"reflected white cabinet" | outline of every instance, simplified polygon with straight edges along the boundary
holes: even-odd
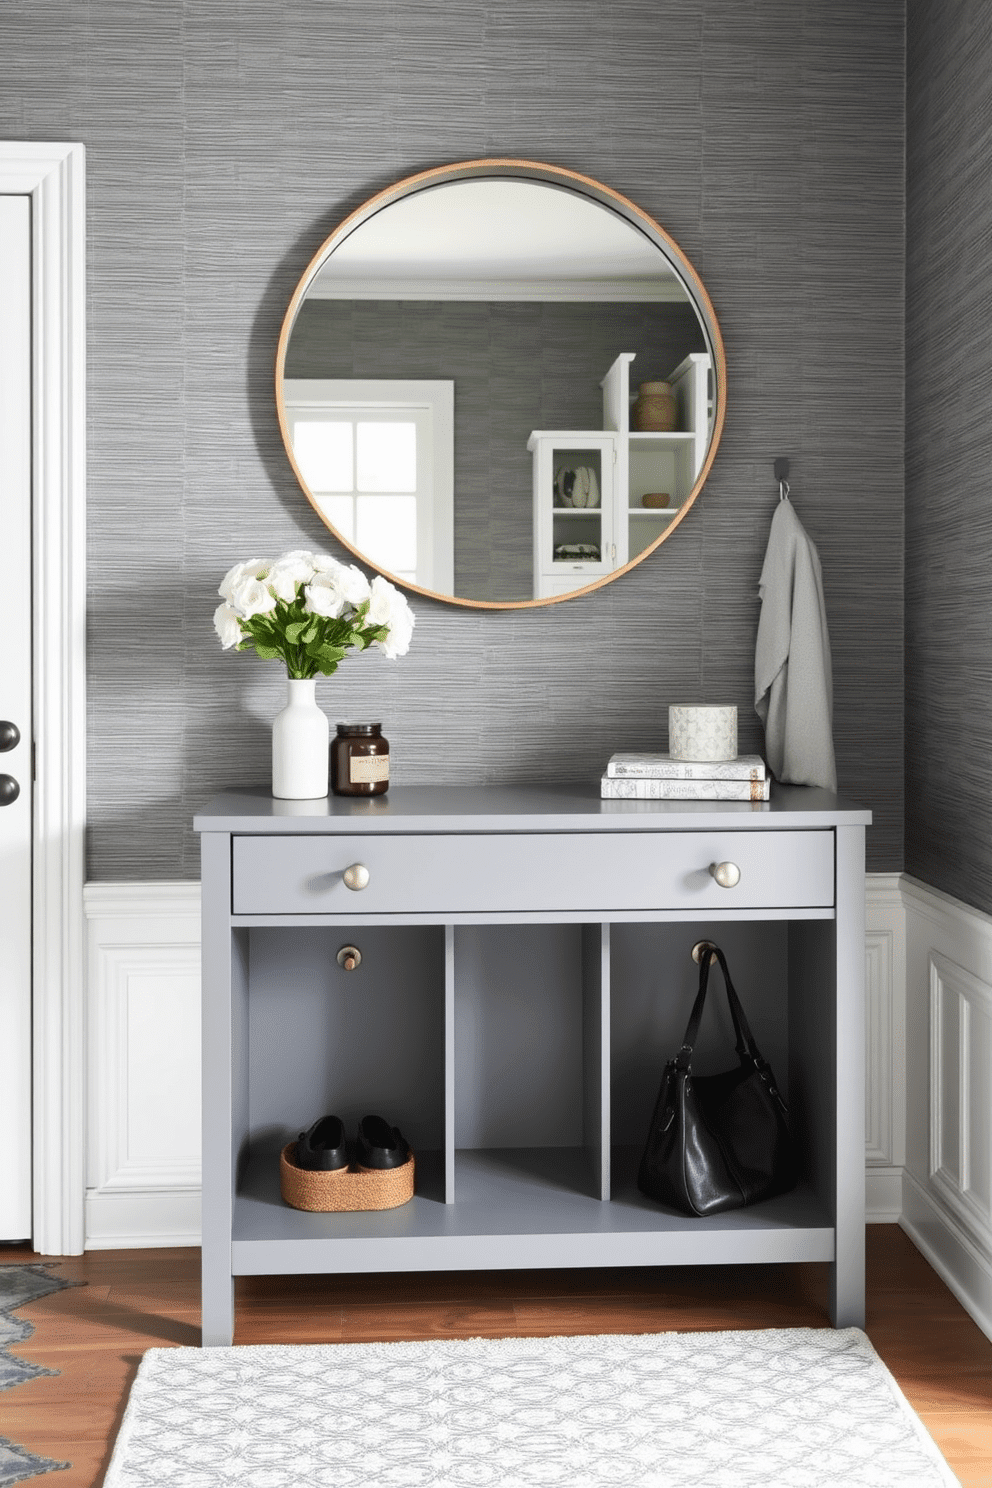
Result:
[[[676,430],[669,432],[643,432],[630,429],[631,409],[637,395],[630,378],[636,354],[624,353],[616,359],[602,383],[604,426],[617,434],[618,551],[621,563],[628,562],[659,538],[689,497],[705,458],[711,422],[710,357],[704,353],[691,353],[667,378],[676,402]],[[667,495],[668,501],[662,508],[643,506],[643,498],[647,495]]]
[[[603,431],[533,431],[527,443],[533,457],[534,507],[534,598],[546,598],[580,588],[624,566],[662,536],[689,496],[705,460],[712,420],[711,358],[705,353],[691,353],[667,376],[676,402],[677,428],[670,432],[641,432],[630,429],[631,410],[636,394],[630,382],[635,353],[621,353],[603,380]],[[592,511],[581,488],[576,498],[562,489],[562,477],[591,469],[598,473],[600,505]],[[642,505],[647,495],[668,497],[663,507]]]
[[[617,568],[615,474],[618,444],[614,436],[603,432],[557,432],[533,431],[527,445],[533,456],[534,524],[534,598],[546,598],[581,588]]]

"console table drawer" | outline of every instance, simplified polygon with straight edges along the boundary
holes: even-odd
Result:
[[[235,836],[233,843],[233,910],[235,914],[330,914],[344,917],[380,913],[454,914],[480,912],[606,912],[618,910],[830,907],[834,902],[834,836],[832,831],[703,831],[679,833],[524,833],[345,836]],[[733,888],[720,887],[710,872],[710,864],[733,863],[741,872]],[[367,869],[367,883],[360,889],[348,888],[343,874],[354,864]]]

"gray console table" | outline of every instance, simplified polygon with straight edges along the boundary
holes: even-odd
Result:
[[[781,787],[768,803],[602,802],[591,787],[394,788],[381,799],[282,802],[263,789],[222,793],[195,818],[202,837],[203,1055],[203,1343],[227,1346],[234,1336],[234,1277],[257,1274],[824,1261],[832,1264],[832,1316],[836,1326],[864,1325],[864,830],[870,815],[816,789]],[[760,1043],[787,1092],[803,1158],[803,1179],[795,1191],[746,1210],[695,1221],[648,1202],[635,1188],[636,1160],[664,1062],[682,1033],[691,1000],[690,943],[719,934],[735,940],[730,962]],[[288,1208],[279,1196],[278,1151],[304,1127],[331,1110],[353,1124],[371,1110],[400,1126],[417,1153],[417,1192],[409,1205],[383,1213],[309,1214]],[[344,971],[336,953],[351,942],[363,952],[359,969]],[[740,869],[737,884],[723,888],[710,869],[726,862]]]

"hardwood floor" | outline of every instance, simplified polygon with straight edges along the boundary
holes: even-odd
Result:
[[[458,1336],[533,1335],[827,1325],[827,1267],[813,1266],[430,1274],[331,1277],[249,1278],[239,1281],[237,1343],[348,1342]],[[72,1461],[72,1468],[46,1479],[59,1488],[95,1488],[102,1480],[137,1365],[146,1348],[199,1343],[199,1253],[195,1250],[97,1251],[53,1263],[55,1274],[83,1282],[18,1309],[37,1331],[16,1353],[60,1372],[0,1393],[0,1434],[52,1459]],[[868,1335],[966,1488],[992,1488],[992,1346],[897,1226],[871,1226],[868,1233]],[[0,1247],[0,1263],[39,1260],[23,1247]]]

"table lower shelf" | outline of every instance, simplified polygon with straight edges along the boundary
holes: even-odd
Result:
[[[835,1231],[822,1203],[807,1186],[756,1206],[695,1220],[665,1209],[640,1194],[634,1182],[637,1154],[625,1148],[614,1151],[613,1198],[605,1202],[595,1198],[583,1149],[488,1149],[457,1152],[455,1168],[456,1203],[445,1205],[442,1153],[417,1154],[417,1191],[411,1202],[390,1211],[335,1214],[303,1213],[284,1204],[279,1193],[278,1146],[263,1146],[251,1156],[235,1203],[232,1242],[232,1270],[234,1275],[646,1265],[771,1263],[833,1260]]]

